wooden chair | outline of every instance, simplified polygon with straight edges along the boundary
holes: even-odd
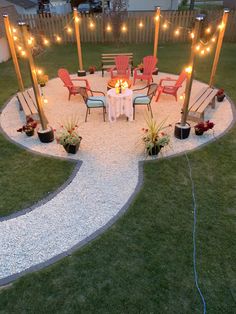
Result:
[[[179,88],[180,88],[187,77],[187,75],[185,71],[182,71],[178,79],[175,79],[167,77],[168,78],[161,79],[158,87],[157,92],[156,102],[158,101],[161,94],[163,93],[171,95],[173,95],[177,102],[177,93]],[[163,82],[175,82],[175,84],[173,85],[163,85]]]
[[[146,86],[146,87],[138,89],[133,90],[134,93],[137,91],[141,91],[142,90],[147,89],[147,90],[146,94],[134,94],[133,96],[133,119],[135,119],[135,106],[140,105],[146,105],[148,109],[151,113],[151,117],[153,117],[152,109],[151,107],[151,103],[152,99],[156,93],[158,85],[156,83],[152,83],[152,84]]]
[[[106,104],[106,100],[105,95],[103,92],[97,91],[93,91],[84,87],[80,87],[80,93],[87,107],[85,119],[85,122],[87,122],[87,117],[89,113],[90,115],[90,109],[95,108],[103,108],[103,118],[105,123]],[[94,96],[94,93],[100,94],[103,96]]]
[[[123,55],[121,56],[116,56],[115,58],[115,62],[116,66],[112,68],[111,69],[110,71],[111,75],[111,79],[116,78],[124,78],[129,79],[130,75],[129,57],[127,56],[123,56]]]
[[[157,60],[157,58],[153,56],[147,56],[143,58],[143,73],[142,73],[138,71],[140,69],[136,68],[134,70],[134,79],[133,83],[135,86],[136,79],[147,80],[147,84],[149,85],[153,80],[152,75],[156,68]]]
[[[87,79],[78,78],[72,79],[70,77],[69,73],[66,69],[62,68],[58,70],[58,74],[59,78],[63,81],[65,87],[68,89],[69,93],[69,101],[72,94],[73,95],[80,94],[80,87],[82,86],[78,86],[74,85],[73,81],[82,82],[84,82],[87,89],[90,89],[90,86],[87,80]]]

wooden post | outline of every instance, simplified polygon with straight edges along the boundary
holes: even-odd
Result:
[[[155,29],[154,46],[154,50],[153,54],[156,58],[157,56],[158,46],[159,34],[160,18],[160,7],[157,7],[157,9],[155,19]]]
[[[77,49],[78,57],[79,67],[80,71],[84,71],[83,70],[82,53],[80,37],[80,33],[79,18],[77,8],[74,8],[73,10],[74,22],[76,38],[77,45]]]
[[[6,34],[10,50],[14,66],[17,78],[19,89],[20,91],[24,91],[24,87],[19,65],[15,48],[12,32],[8,15],[3,15],[4,21],[5,31],[6,29]]]
[[[222,46],[224,37],[225,31],[227,25],[229,13],[229,11],[228,9],[224,9],[224,11],[221,24],[220,25],[220,30],[218,38],[216,50],[215,55],[210,79],[209,86],[212,87],[214,83],[215,77],[216,72],[218,64]]]
[[[197,16],[195,20],[195,25],[194,30],[192,34],[193,34],[190,59],[188,67],[186,70],[187,75],[187,79],[185,91],[185,97],[183,106],[182,111],[181,122],[181,126],[185,126],[188,114],[188,109],[190,100],[192,85],[194,75],[194,71],[196,52],[196,44],[199,38],[200,28],[204,18],[203,16]]]
[[[30,72],[31,79],[33,88],[38,109],[39,116],[41,124],[43,130],[47,130],[47,123],[48,123],[43,110],[42,100],[39,89],[37,79],[37,72],[32,55],[30,45],[29,46],[28,41],[29,34],[28,32],[26,23],[22,22],[18,23],[18,24],[21,30],[27,58]]]

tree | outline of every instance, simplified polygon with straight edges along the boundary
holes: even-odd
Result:
[[[111,18],[113,30],[114,39],[115,37],[118,44],[120,41],[121,32],[122,24],[123,23],[126,16],[127,16],[128,0],[114,0],[110,1],[110,12],[109,14]]]
[[[195,0],[190,0],[190,5],[189,9],[192,10],[194,9],[195,4]]]

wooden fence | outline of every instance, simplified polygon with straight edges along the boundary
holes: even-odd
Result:
[[[76,42],[75,41],[74,31],[69,35],[66,30],[69,25],[73,30],[74,28],[73,21],[71,13],[66,15],[53,15],[49,16],[29,15],[25,15],[21,16],[21,19],[30,25],[31,31],[36,35],[43,36],[55,42],[56,35],[59,35],[64,43]],[[160,42],[185,42],[189,40],[189,34],[194,24],[194,20],[199,11],[161,11]],[[130,43],[149,43],[153,42],[154,34],[154,12],[138,12],[134,13],[130,13],[125,17],[123,17],[123,22],[128,31],[119,33],[121,42]],[[106,28],[109,23],[112,28],[112,22],[108,16],[103,15],[99,15],[83,16],[80,23],[81,41],[94,43],[99,42],[113,42],[117,41],[112,31],[108,32]],[[225,41],[232,42],[236,42],[236,11],[230,12],[229,20],[225,35]],[[213,30],[220,23],[222,15],[222,10],[211,10],[206,13],[205,26],[211,25]],[[175,30],[178,28],[180,32],[178,36],[175,35]],[[165,30],[162,25],[166,22],[168,26]],[[94,25],[93,29],[90,27],[91,21]],[[143,27],[139,26],[142,21]]]

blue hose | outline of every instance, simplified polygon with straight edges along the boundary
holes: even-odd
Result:
[[[197,253],[196,252],[196,234],[197,214],[197,207],[195,193],[195,187],[192,175],[192,170],[190,162],[188,157],[186,153],[185,154],[187,161],[189,170],[189,174],[191,182],[192,188],[192,196],[194,213],[193,232],[192,231],[193,245],[193,261],[194,275],[195,285],[201,298],[201,299],[203,306],[203,313],[206,314],[206,302],[199,286],[198,282],[198,278],[196,258]]]

